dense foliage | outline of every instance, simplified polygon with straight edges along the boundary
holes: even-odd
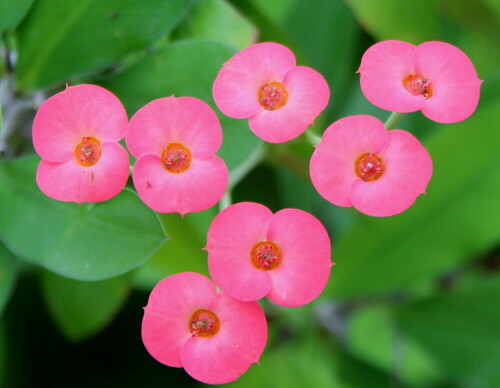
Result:
[[[108,88],[123,102],[129,117],[152,99],[170,96],[194,96],[208,103],[220,117],[224,136],[218,155],[228,164],[231,202],[250,201],[262,203],[274,212],[284,208],[298,208],[317,216],[329,231],[334,266],[327,286],[318,299],[306,306],[286,309],[261,301],[269,323],[269,340],[259,365],[255,365],[231,387],[493,387],[500,384],[499,280],[500,240],[500,171],[498,161],[500,99],[500,46],[496,44],[500,31],[500,4],[494,0],[439,0],[412,2],[393,0],[79,0],[0,0],[0,105],[0,387],[67,386],[155,386],[159,384],[203,385],[187,376],[182,369],[167,368],[152,359],[142,345],[140,334],[141,321],[150,291],[162,278],[185,270],[207,275],[207,229],[220,206],[187,215],[153,213],[137,196],[131,183],[114,199],[99,204],[60,203],[41,194],[34,177],[40,159],[34,152],[30,133],[34,114],[42,102],[69,85],[92,83]],[[335,120],[349,115],[370,114],[384,121],[391,114],[370,104],[361,93],[357,71],[363,54],[374,42],[395,38],[415,44],[438,39],[459,46],[472,60],[483,83],[478,109],[468,120],[454,124],[437,124],[418,112],[405,115],[397,127],[414,133],[431,155],[435,171],[426,192],[407,212],[386,218],[376,218],[330,204],[317,193],[309,178],[309,160],[314,150],[305,135],[284,144],[266,144],[249,130],[247,121],[228,118],[217,109],[212,96],[212,84],[223,63],[241,49],[257,41],[275,41],[292,49],[299,64],[314,68],[327,79],[331,92],[331,101],[310,130],[319,135]]]

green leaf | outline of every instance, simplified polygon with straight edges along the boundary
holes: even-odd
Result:
[[[0,237],[12,252],[19,257],[64,276],[80,280],[99,280],[123,274],[145,262],[161,245],[165,240],[165,235],[156,214],[144,205],[135,193],[125,189],[117,196],[108,201],[94,204],[78,204],[55,201],[42,194],[35,183],[35,173],[39,158],[30,158],[13,162],[1,162],[0,168]]]
[[[0,0],[0,32],[11,31],[15,29],[15,28],[25,15],[28,11],[32,4],[34,0]]]
[[[19,28],[19,56],[16,72],[17,86],[23,90],[30,90],[49,86],[100,70],[116,63],[128,55],[144,49],[151,45],[171,31],[191,6],[192,0],[80,0],[76,2],[64,0],[52,0],[50,1],[37,1],[28,16]]]
[[[4,244],[0,240],[0,318],[4,308],[10,296],[17,277],[19,267],[17,258],[8,250]]]
[[[373,1],[371,0],[348,0],[347,3],[352,9],[356,16],[360,25],[364,26],[377,40],[395,39],[405,41],[416,44],[435,39],[438,31],[439,23],[437,8],[437,1],[431,0],[425,0],[409,3],[404,1],[384,0]]]
[[[213,207],[201,212],[191,213],[187,214],[183,217],[178,214],[160,214],[160,218],[170,238],[162,246],[153,256],[149,261],[135,271],[134,276],[134,286],[144,290],[149,291],[162,279],[173,274],[181,272],[197,272],[209,276],[207,264],[207,252],[203,250],[206,245],[207,234],[208,228],[213,218],[217,212],[217,207]]]
[[[403,332],[415,339],[430,353],[449,378],[461,383],[456,385],[478,388],[486,388],[497,386],[500,379],[500,370],[497,363],[500,358],[500,332],[497,327],[500,320],[500,310],[497,306],[500,299],[500,278],[485,278],[474,287],[460,289],[425,300],[408,304],[399,308],[396,315],[397,323]]]
[[[224,44],[212,41],[194,40],[175,43],[160,51],[149,56],[138,65],[102,83],[102,85],[117,94],[131,114],[147,103],[155,99],[174,95],[178,97],[185,96],[191,96],[196,97],[208,103],[216,110],[212,97],[212,85],[223,64],[235,53],[235,49]],[[217,154],[224,159],[230,171],[246,161],[262,142],[249,129],[247,120],[237,120],[218,114],[224,133],[224,140],[221,148]]]
[[[266,349],[260,360],[259,365],[253,364],[248,371],[235,382],[225,385],[229,388],[252,388],[257,387],[270,388],[308,387],[323,388],[350,388],[351,386],[340,381],[337,374],[336,356],[331,352],[327,352],[325,348],[318,344],[319,338],[314,336],[308,343],[303,343],[303,337],[294,343],[290,342],[285,345],[275,349]]]
[[[82,340],[90,337],[104,328],[114,317],[127,298],[129,291],[129,276],[127,275],[94,282],[78,281],[59,276],[49,271],[42,271],[42,288],[44,297],[52,317],[61,330],[69,340],[74,341]]]
[[[448,126],[436,125],[432,136],[427,136],[425,144],[433,160],[434,173],[425,196],[420,196],[412,207],[402,214],[387,218],[375,218],[359,214],[359,221],[345,237],[338,240],[333,249],[333,261],[338,264],[333,270],[327,289],[330,294],[341,298],[352,297],[374,293],[381,294],[397,289],[409,288],[431,279],[488,250],[500,240],[500,207],[496,205],[500,188],[500,169],[491,167],[497,164],[500,133],[492,128],[500,113],[500,104],[490,104],[463,122]]]
[[[436,382],[443,379],[438,368],[431,357],[416,343],[410,339],[404,337],[396,328],[390,311],[387,306],[372,306],[359,309],[349,318],[347,332],[347,345],[350,352],[358,358],[380,369],[397,376],[398,380],[410,386],[435,386]]]
[[[185,38],[204,38],[226,43],[239,49],[246,47],[255,42],[257,35],[257,30],[249,21],[230,4],[224,0],[200,0],[192,9],[187,17],[179,27],[176,35]]]

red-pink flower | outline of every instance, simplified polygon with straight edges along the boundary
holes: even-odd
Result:
[[[158,212],[165,213],[177,212],[182,214],[204,210],[216,204],[224,194],[228,183],[228,171],[224,161],[215,154],[222,142],[222,131],[218,118],[211,108],[201,100],[191,97],[172,97],[155,100],[147,104],[134,114],[128,126],[126,141],[128,149],[137,159],[133,172],[134,185],[140,197],[149,207]]]
[[[302,66],[297,66],[294,54],[286,47],[276,43],[267,42],[252,45],[237,53],[224,64],[213,85],[213,97],[218,107],[225,115],[235,118],[249,118],[250,129],[259,137],[268,142],[279,143],[287,141],[300,135],[326,107],[330,96],[329,88],[324,78],[313,69]]]
[[[242,302],[223,292],[217,293],[215,285],[206,277],[196,273],[184,272],[165,278],[153,289],[146,307],[142,325],[142,340],[148,352],[159,362],[172,367],[182,367],[194,378],[207,384],[222,384],[235,380],[247,370],[252,364],[257,362],[265,347],[267,340],[267,325],[265,315],[257,302]]]
[[[40,107],[35,117],[33,125],[33,143],[36,151],[42,158],[37,171],[36,180],[39,187],[44,194],[56,200],[81,203],[86,202],[98,202],[107,200],[118,194],[126,184],[129,173],[129,160],[127,151],[117,142],[125,136],[128,120],[124,107],[115,95],[99,86],[85,84],[69,87],[46,100]]]
[[[306,304],[318,296],[324,288],[328,280],[332,264],[330,260],[331,252],[330,239],[323,225],[313,216],[303,211],[295,209],[283,209],[274,214],[266,207],[258,203],[245,202],[231,205],[216,216],[209,227],[207,242],[209,272],[220,289],[241,300],[248,301],[256,300],[266,296],[276,304],[288,307],[294,307]]]
[[[313,185],[324,198],[336,205],[347,207],[353,206],[359,211],[372,216],[390,216],[402,212],[411,206],[418,195],[424,193],[432,174],[432,162],[428,153],[418,140],[408,132],[401,130],[388,131],[380,120],[371,116],[359,115],[342,118],[327,128],[319,145],[317,145],[310,162],[310,173]]]
[[[464,120],[472,114],[476,108],[479,99],[481,82],[478,78],[474,67],[470,60],[461,50],[454,46],[446,43],[434,41],[421,44],[417,46],[401,41],[390,40],[378,43],[369,48],[362,57],[361,65],[358,71],[361,75],[360,80],[362,90],[367,99],[373,104],[383,109],[398,112],[413,112],[419,110],[431,120],[441,123],[453,123]]]

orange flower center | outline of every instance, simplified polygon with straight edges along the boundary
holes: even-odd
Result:
[[[267,110],[272,111],[280,108],[284,106],[287,102],[288,94],[283,84],[276,82],[272,82],[262,86],[259,90],[259,101],[262,107]]]
[[[171,143],[165,147],[161,154],[161,158],[164,168],[168,171],[174,173],[180,173],[187,170],[191,164],[191,154],[189,150],[181,144],[175,143]]]
[[[97,163],[101,156],[101,149],[99,140],[93,137],[83,137],[81,142],[76,145],[75,150],[75,156],[77,161],[80,165],[85,167],[89,167]]]
[[[281,262],[282,258],[282,253],[279,247],[274,243],[270,241],[260,241],[252,248],[250,256],[251,256],[252,264],[257,268],[263,270],[271,270],[279,266]]]
[[[216,314],[208,310],[202,309],[197,309],[192,315],[189,321],[189,329],[193,337],[195,336],[202,337],[211,337],[218,333],[220,326],[220,321]]]
[[[385,169],[383,160],[375,154],[371,153],[366,153],[357,158],[355,165],[355,171],[358,177],[359,177],[364,181],[373,181],[379,179],[383,174]]]
[[[405,88],[411,95],[415,96],[422,95],[426,100],[432,96],[432,86],[431,82],[427,79],[420,75],[408,75],[403,79],[403,84]]]

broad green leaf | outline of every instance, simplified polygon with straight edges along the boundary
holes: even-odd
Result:
[[[211,105],[217,113],[212,97],[212,85],[223,64],[235,53],[235,49],[219,42],[198,40],[190,40],[175,43],[160,51],[151,55],[133,68],[102,83],[103,86],[113,91],[122,101],[131,115],[144,105],[154,99],[173,95],[177,97],[190,96],[196,97]],[[219,114],[224,134],[223,145],[217,154],[224,159],[230,171],[246,161],[255,149],[262,143],[249,129],[247,120],[238,120]]]
[[[134,285],[139,288],[149,291],[162,279],[173,274],[181,272],[197,272],[208,276],[207,257],[207,252],[202,249],[206,247],[208,227],[217,212],[217,207],[213,207],[201,212],[187,214],[182,217],[178,214],[160,214],[160,218],[170,239],[163,244],[161,248],[157,251],[149,261],[135,271],[134,276]]]
[[[436,40],[439,24],[437,1],[433,0],[423,0],[409,3],[404,1],[386,0],[348,0],[346,2],[353,10],[360,25],[364,26],[377,40],[395,39],[409,42],[413,44],[419,44],[425,41]]]
[[[376,218],[359,214],[359,223],[333,247],[333,261],[337,263],[327,288],[329,293],[340,298],[386,293],[392,290],[409,288],[426,281],[491,248],[500,240],[500,208],[497,204],[500,190],[500,170],[492,167],[497,164],[500,133],[494,126],[500,112],[500,104],[490,104],[463,122],[446,126],[437,124],[433,128],[434,134],[427,137],[424,143],[433,160],[434,172],[426,196],[420,196],[412,207],[402,214],[387,218]]]
[[[349,351],[358,358],[380,369],[397,375],[398,379],[410,386],[433,386],[439,381],[443,379],[438,368],[435,364],[433,358],[429,356],[421,346],[410,339],[403,336],[397,329],[387,306],[375,306],[358,309],[349,317],[347,331],[347,346]]]
[[[0,319],[5,306],[8,301],[17,277],[19,267],[17,258],[10,252],[4,244],[0,240]]]
[[[410,303],[401,307],[397,310],[396,319],[397,324],[405,334],[411,337],[429,352],[450,379],[454,380],[459,386],[479,388],[488,388],[497,386],[500,379],[500,370],[497,363],[500,358],[500,332],[498,326],[500,319],[500,310],[497,305],[500,298],[500,280],[498,276],[489,278],[485,277],[473,287],[466,287],[414,303]]]
[[[34,0],[0,0],[0,32],[11,31],[15,29],[15,28],[25,15],[28,11],[32,4]]]
[[[16,70],[16,78],[18,87],[23,90],[31,90],[56,84],[103,69],[116,63],[128,55],[145,49],[167,34],[183,17],[191,5],[192,0],[80,0],[75,2],[64,0],[36,1],[28,16],[20,26],[18,31],[19,45],[19,57]]]
[[[68,339],[72,341],[79,341],[90,337],[104,328],[114,317],[125,301],[129,291],[129,276],[127,275],[94,282],[72,280],[55,274],[49,271],[44,270],[42,274],[42,287],[44,298],[53,319]]]
[[[35,182],[35,174],[39,158],[30,158],[19,161],[0,163],[0,237],[15,255],[64,276],[79,280],[100,280],[116,276],[129,271],[143,263],[159,248],[166,238],[156,214],[144,205],[135,193],[125,189],[117,196],[108,201],[94,204],[78,204],[55,201],[42,194]]]
[[[184,21],[179,27],[176,35],[185,38],[204,38],[226,43],[239,49],[246,47],[255,42],[257,35],[257,29],[240,13],[229,3],[225,0],[200,0],[192,9]]]

